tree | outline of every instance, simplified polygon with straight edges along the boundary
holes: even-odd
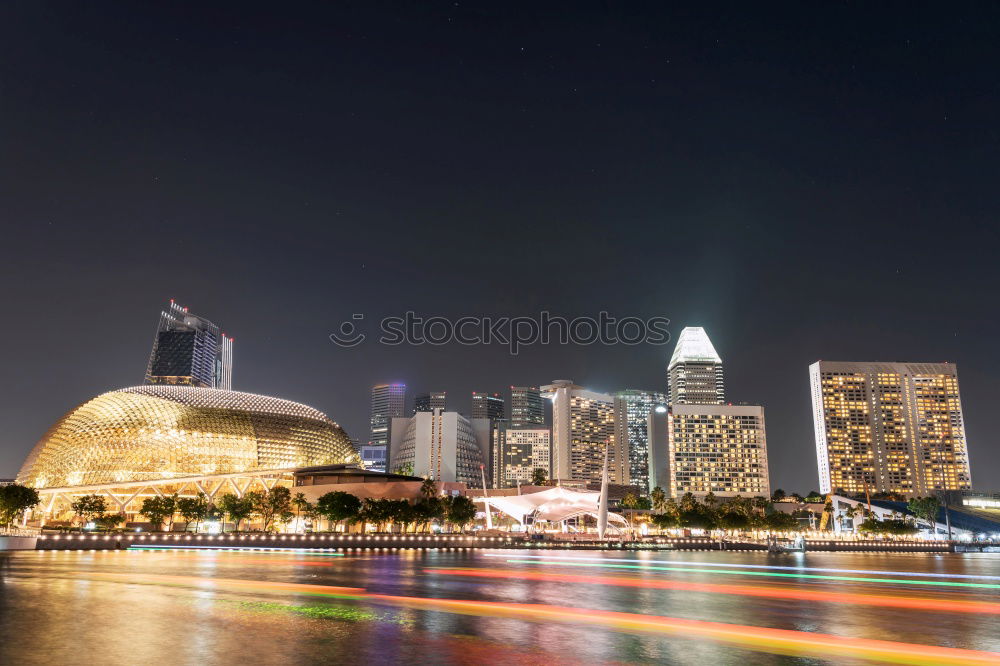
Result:
[[[255,513],[261,517],[262,531],[268,531],[278,522],[285,522],[291,518],[293,514],[291,508],[291,493],[288,487],[276,485],[266,492],[248,492],[245,496],[251,500]]]
[[[773,491],[771,498],[773,502],[778,502],[783,500],[787,496],[784,490],[779,488]]]
[[[118,513],[107,513],[94,519],[94,522],[102,529],[108,531],[115,529],[119,525],[126,519],[125,515]]]
[[[304,493],[298,491],[291,500],[291,503],[295,510],[295,514],[296,522],[299,523],[302,515],[309,515],[312,505],[305,497]]]
[[[438,489],[437,484],[432,478],[425,478],[421,485],[420,490],[421,496],[425,498],[432,498],[438,496]]]
[[[203,520],[209,509],[209,503],[207,497],[204,492],[199,492],[196,497],[189,497],[179,498],[176,502],[176,508],[187,523],[195,522],[195,530],[197,533],[198,524]]]
[[[920,531],[915,525],[903,519],[893,519],[879,520],[872,515],[860,525],[858,529],[863,532],[881,534],[910,535]]]
[[[447,503],[445,508],[446,520],[451,523],[458,526],[461,531],[464,531],[465,526],[474,520],[477,510],[474,502],[469,498],[465,496],[453,496]]]
[[[663,512],[667,498],[665,492],[661,487],[657,486],[652,491],[650,497],[653,510],[657,512]]]
[[[790,515],[780,511],[775,511],[765,517],[765,523],[768,529],[773,530],[785,531],[797,529],[799,525],[797,519]]]
[[[629,517],[630,525],[634,518],[634,511],[639,505],[639,498],[633,493],[629,492],[621,499],[620,506],[625,509]]]
[[[343,523],[350,522],[358,518],[362,507],[362,502],[354,495],[341,491],[335,491],[326,493],[318,498],[315,508],[316,512],[331,523]]]
[[[445,510],[444,505],[440,498],[436,497],[423,497],[417,501],[414,507],[416,515],[416,521],[424,527],[425,531],[429,528],[430,523],[435,519],[443,519],[445,515]]]
[[[541,486],[545,484],[547,477],[547,471],[543,468],[534,468],[532,472],[531,484],[535,486]]]
[[[9,527],[18,519],[23,512],[36,506],[40,503],[40,497],[35,489],[16,483],[0,486],[0,526]]]
[[[95,494],[81,496],[71,503],[71,508],[77,515],[84,526],[106,512],[106,501],[104,497]]]
[[[234,522],[235,531],[239,532],[239,525],[241,521],[249,518],[253,513],[253,502],[245,497],[239,497],[231,493],[227,493],[218,499],[218,508],[222,511],[224,515],[228,515]]]
[[[172,518],[176,508],[176,496],[157,496],[144,499],[140,511],[140,513],[148,518],[154,530],[159,532],[167,518]]]
[[[907,505],[908,510],[916,517],[928,523],[931,530],[935,530],[937,517],[940,507],[940,501],[938,498],[929,496],[910,499]]]

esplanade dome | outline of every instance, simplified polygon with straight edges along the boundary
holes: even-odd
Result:
[[[56,422],[29,454],[18,476],[18,482],[41,488],[128,482],[353,462],[360,460],[345,431],[321,412],[303,404],[261,395],[216,389],[166,385],[145,385],[106,392],[76,407]]]

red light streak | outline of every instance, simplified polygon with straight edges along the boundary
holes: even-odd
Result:
[[[731,584],[696,583],[665,580],[654,580],[604,576],[596,576],[488,569],[425,569],[425,573],[488,578],[533,580],[540,581],[590,584],[653,589],[666,589],[710,593],[849,604],[923,610],[991,614],[1000,614],[1000,603],[849,593]]]
[[[405,608],[537,621],[550,621],[632,632],[675,635],[685,638],[701,638],[746,648],[784,654],[876,660],[894,663],[928,666],[939,664],[971,665],[1000,663],[1000,653],[831,635],[827,634],[630,613],[545,605],[395,596],[365,593],[362,589],[291,583],[229,579],[207,579],[187,576],[96,573],[78,572],[77,576],[116,580],[127,583],[168,584],[206,588],[272,591],[354,599]]]

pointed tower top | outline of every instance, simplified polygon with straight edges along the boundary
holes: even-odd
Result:
[[[671,368],[680,363],[687,362],[708,362],[721,363],[721,360],[705,331],[703,327],[686,327],[681,332],[667,368]]]

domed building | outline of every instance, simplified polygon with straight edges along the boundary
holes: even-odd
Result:
[[[125,484],[189,477],[202,477],[360,461],[344,429],[321,412],[302,404],[267,396],[216,389],[166,385],[146,385],[108,392],[87,401],[63,416],[43,437],[28,456],[18,476],[18,482],[40,489]]]

